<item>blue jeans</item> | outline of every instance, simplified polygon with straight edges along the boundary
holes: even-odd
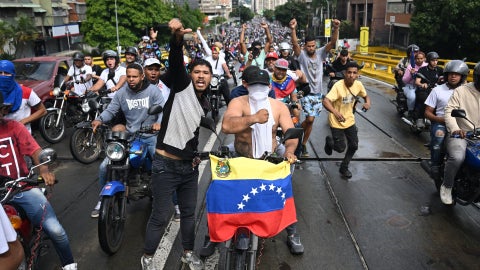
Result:
[[[182,240],[182,245],[185,250],[193,250],[195,238],[195,212],[197,200],[198,184],[198,177],[199,175],[198,166],[192,167],[192,160],[175,160],[156,154],[153,162],[152,175],[152,188],[153,196],[152,211],[149,220],[147,224],[144,247],[145,254],[149,255],[153,255],[158,247],[160,241],[171,214],[171,197],[176,190],[178,198],[178,203],[180,210],[180,228]]]
[[[442,163],[443,159],[445,155],[444,146],[444,141],[446,133],[446,129],[445,125],[440,123],[434,122],[433,121],[431,127],[430,132],[431,140],[430,145],[431,161],[431,165],[434,166],[440,166]]]
[[[63,266],[74,263],[73,256],[70,247],[68,237],[63,227],[59,222],[53,209],[47,199],[39,188],[34,188],[20,193],[13,197],[12,202],[22,208],[33,225],[37,227],[41,225],[43,230],[52,242]]]
[[[106,184],[107,168],[108,163],[109,161],[108,157],[105,157],[105,158],[102,162],[99,167],[99,182],[101,189]],[[158,136],[151,136],[146,138],[143,138],[140,140],[147,144],[147,148],[148,152],[152,158],[155,154],[156,141],[157,137]]]
[[[415,108],[415,103],[416,95],[415,90],[416,92],[416,88],[415,86],[411,84],[408,84],[403,88],[404,92],[404,93],[407,99],[407,106],[409,111],[413,111]]]

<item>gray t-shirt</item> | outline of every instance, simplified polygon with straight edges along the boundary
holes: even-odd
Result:
[[[327,94],[323,90],[322,84],[323,82],[323,61],[327,56],[325,46],[315,50],[315,58],[310,58],[306,52],[303,49],[298,57],[298,61],[301,69],[305,74],[309,83],[312,94]]]

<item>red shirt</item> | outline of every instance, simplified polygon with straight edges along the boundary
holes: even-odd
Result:
[[[41,148],[31,135],[24,125],[16,121],[4,119],[0,121],[0,175],[6,176],[15,179],[21,176],[26,176],[28,173],[27,165],[23,156],[32,156],[34,152]]]

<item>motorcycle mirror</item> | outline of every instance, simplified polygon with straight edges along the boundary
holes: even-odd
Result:
[[[282,144],[287,140],[296,138],[300,138],[303,134],[303,128],[288,128],[283,137]]]
[[[202,116],[201,119],[200,126],[205,128],[215,133],[216,135],[216,128],[214,120],[211,118],[206,117]]]
[[[150,115],[154,115],[158,114],[163,111],[163,107],[161,105],[155,104],[156,105],[152,105],[148,110],[148,114]]]
[[[39,154],[39,162],[42,163],[51,162],[57,159],[57,154],[55,150],[51,148],[45,148],[44,150],[43,148]]]
[[[465,110],[461,109],[453,109],[451,113],[452,118],[453,117],[457,117],[466,119],[466,114]]]

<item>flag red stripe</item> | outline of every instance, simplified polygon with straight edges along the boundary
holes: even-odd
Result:
[[[224,214],[208,213],[208,223],[210,238],[212,242],[223,242],[231,238],[234,234],[236,229],[240,227],[246,227],[258,236],[262,238],[267,238],[275,236],[289,225],[297,221],[294,201],[293,197],[286,200],[284,209],[280,210],[263,213],[246,213]]]

